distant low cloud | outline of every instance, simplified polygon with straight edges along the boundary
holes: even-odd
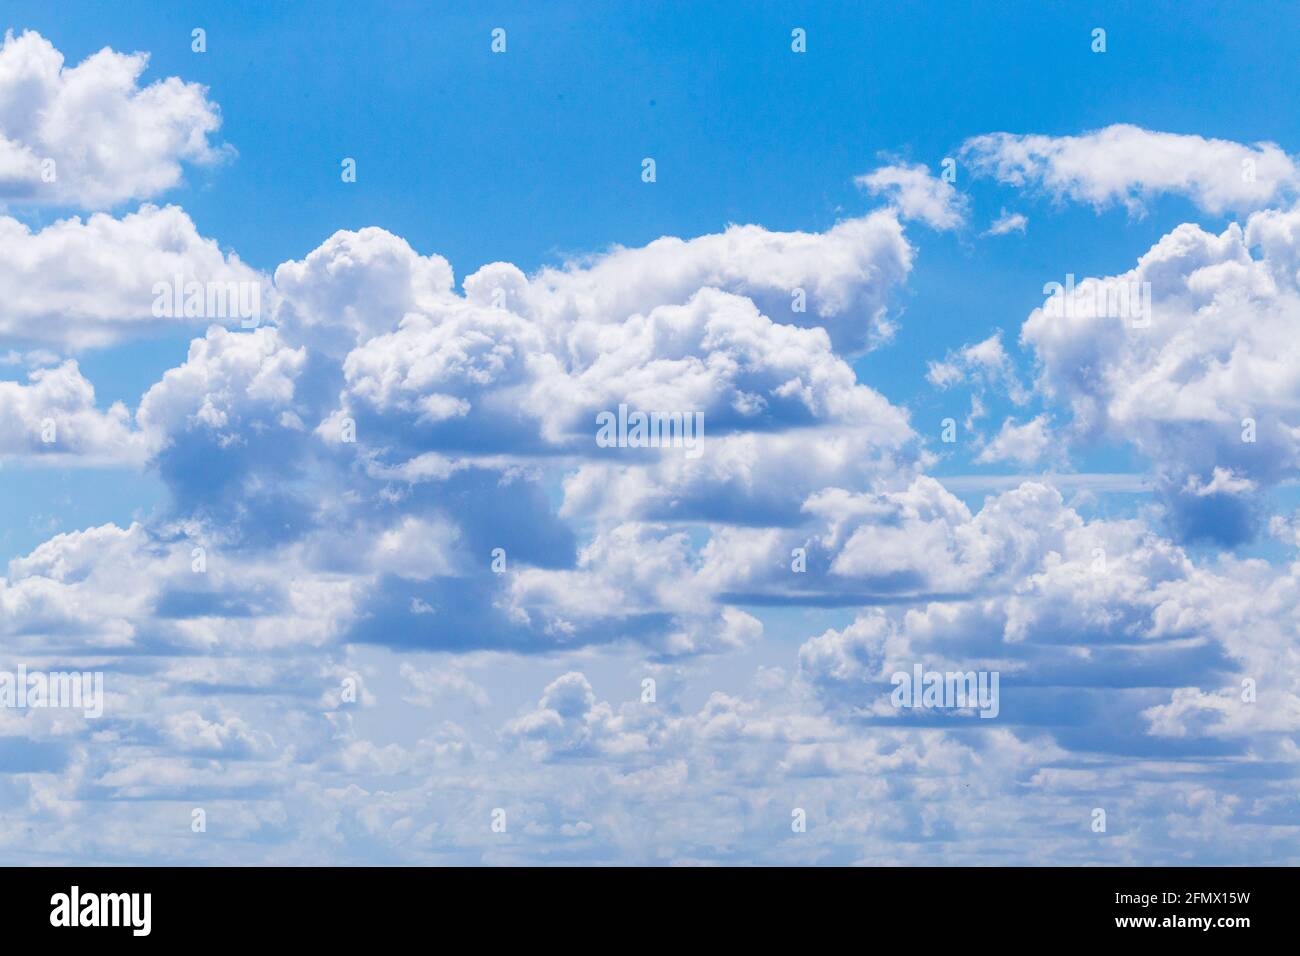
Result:
[[[1026,230],[1028,223],[1027,217],[1017,212],[1009,212],[1003,209],[997,219],[993,222],[985,233],[986,236],[1000,236],[1009,234],[1013,232],[1019,232],[1023,234]]]

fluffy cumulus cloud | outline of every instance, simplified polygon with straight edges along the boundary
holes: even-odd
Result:
[[[306,360],[306,350],[287,346],[276,328],[263,328],[245,334],[233,333],[214,325],[204,337],[192,340],[185,363],[166,372],[159,382],[150,388],[140,402],[138,417],[143,427],[171,437],[196,428],[214,432],[223,443],[242,441],[241,427],[251,418],[283,428],[294,429],[293,403],[296,384]]]
[[[0,52],[0,202],[11,214],[0,217],[0,338],[6,347],[76,353],[154,334],[176,325],[199,332],[210,323],[255,328],[273,309],[271,281],[203,235],[182,208],[147,204],[116,216],[102,211],[32,224],[18,215],[35,206],[106,210],[132,200],[155,198],[181,184],[183,164],[212,165],[230,152],[211,141],[220,123],[218,110],[201,86],[174,78],[139,85],[148,57],[143,54],[124,55],[105,48],[74,67],[65,67],[63,57],[42,35],[29,31],[17,36],[8,33]]]
[[[465,282],[466,296],[478,305],[503,305],[549,329],[575,327],[589,337],[599,326],[649,312],[658,306],[681,305],[705,287],[748,297],[761,312],[784,324],[826,330],[837,349],[853,352],[879,345],[892,336],[891,295],[906,280],[915,254],[894,211],[883,210],[844,220],[822,233],[771,231],[755,225],[733,225],[724,232],[687,239],[664,237],[638,249],[620,248],[541,271],[530,279],[508,264],[487,267]],[[589,349],[597,344],[593,336],[581,344]]]
[[[387,234],[338,235],[304,262],[279,268],[276,283],[290,332],[313,307],[295,283],[308,263],[332,282],[382,282],[399,258],[401,302],[362,294],[371,321],[387,324],[387,330],[370,335],[342,356],[339,401],[316,430],[324,441],[339,443],[346,421],[376,439],[370,445],[393,468],[438,456],[572,459],[576,465],[566,482],[566,510],[599,513],[616,487],[622,513],[649,517],[675,507],[677,517],[717,510],[797,509],[803,493],[762,478],[799,458],[811,472],[803,490],[828,477],[878,473],[916,461],[921,453],[905,412],[859,381],[824,327],[810,327],[810,313],[793,311],[790,289],[775,294],[772,271],[758,264],[773,245],[826,244],[848,226],[875,234],[877,216],[817,236],[790,237],[749,227],[733,236],[739,257],[724,256],[735,278],[692,260],[717,258],[713,245],[733,235],[614,252],[585,266],[543,271],[530,279],[508,264],[489,265],[465,280],[465,296],[450,294],[450,276],[415,293],[409,280],[427,261]],[[604,448],[596,441],[601,414],[618,415],[620,407],[703,424],[695,447]],[[860,298],[879,280],[873,267],[831,297],[843,303]],[[790,281],[814,311],[817,287],[829,280],[791,273]],[[350,307],[333,314],[355,336],[358,321]],[[673,271],[695,269],[693,292],[685,292]],[[385,251],[365,269],[356,248]],[[753,277],[745,277],[744,250],[754,249]],[[808,267],[830,274],[840,265],[809,261]],[[867,330],[874,311],[853,313]],[[774,302],[779,311],[763,312],[762,301]],[[724,499],[713,493],[723,485],[732,490]]]
[[[1296,268],[1300,237],[1300,212],[1268,210],[1216,233],[1184,223],[1162,238],[1125,274],[1083,280],[1034,311],[1024,324],[1020,338],[1041,361],[1041,388],[1071,409],[1077,431],[1133,443],[1149,457],[1180,527],[1187,533],[1233,541],[1252,534],[1257,524],[1256,490],[1282,481],[1300,465],[1300,358],[1294,330],[1300,318],[1300,275]]]
[[[1009,462],[1032,468],[1051,459],[1060,457],[1057,453],[1060,447],[1045,416],[1040,415],[1020,424],[1010,418],[1005,420],[997,434],[985,444],[976,458],[978,463]]]
[[[29,370],[27,382],[0,381],[0,457],[51,464],[72,460],[85,465],[108,464],[137,465],[144,463],[148,452],[146,437],[132,427],[131,413],[122,402],[116,402],[103,412],[96,407],[94,387],[82,374],[76,362],[69,360],[55,366],[38,367]]]
[[[1084,282],[1028,317],[1019,340],[1034,369],[988,328],[930,362],[933,388],[972,390],[971,422],[1005,398],[1010,411],[967,451],[971,466],[1070,467],[1073,444],[1095,437],[1133,445],[1152,465],[1171,524],[1141,508],[1114,515],[1042,478],[975,501],[935,472],[941,456],[869,371],[902,316],[897,303],[916,251],[902,221],[959,228],[968,204],[922,167],[879,168],[861,183],[889,204],[816,232],[777,232],[754,225],[612,249],[531,272],[496,261],[458,281],[448,260],[377,227],[337,232],[266,279],[208,240],[173,206],[31,227],[2,220],[0,341],[22,357],[23,376],[0,383],[0,452],[7,460],[139,468],[162,484],[161,501],[132,520],[100,520],[14,554],[0,577],[0,629],[10,666],[102,672],[103,716],[56,708],[0,711],[0,737],[11,741],[0,780],[7,815],[0,845],[17,861],[71,846],[86,859],[167,862],[1022,862],[1295,862],[1293,779],[1300,687],[1292,630],[1300,586],[1294,515],[1270,515],[1276,561],[1190,544],[1237,506],[1244,528],[1264,516],[1266,494],[1297,467],[1297,213],[1269,210],[1216,234],[1188,224],[1170,232],[1126,275]],[[1150,156],[1101,186],[1075,181],[1078,148],[998,140],[972,147],[996,175],[1096,203],[1180,187],[1208,207],[1274,198],[1286,173],[1269,146],[1228,150],[1180,180]],[[133,403],[103,404],[70,351],[157,332],[180,320],[195,324],[188,350]],[[152,284],[177,273],[201,281],[258,282],[267,308],[257,328],[204,315],[153,315]],[[57,84],[94,84],[118,69],[118,120],[167,103],[174,133],[203,93],[181,83],[136,89],[141,61],[107,53],[53,75]],[[916,669],[999,677],[987,707],[896,707],[895,675]],[[206,160],[208,124],[182,138],[151,141],[140,166]],[[1150,311],[1113,317],[1091,292],[1120,282],[1150,285]],[[41,76],[49,45],[28,35],[5,46],[3,69]],[[1252,156],[1271,192],[1234,191],[1214,178],[1221,165]],[[43,143],[37,133],[5,118],[5,143]],[[654,442],[629,424],[631,412],[659,413]],[[1095,806],[1107,806],[1113,831],[1096,839],[1087,826]],[[138,175],[125,195],[144,195],[175,181]],[[209,832],[191,831],[193,807],[205,807]]]
[[[420,256],[402,239],[373,226],[356,232],[339,231],[300,261],[286,261],[275,270],[275,283],[285,300],[277,320],[301,338],[312,338],[319,349],[346,350],[375,334],[392,330],[407,312],[426,312],[451,304],[453,275],[450,264],[438,255]]]
[[[1128,124],[1118,124],[1077,136],[995,133],[973,137],[964,143],[960,155],[979,175],[987,175],[1009,185],[1039,188],[1055,197],[1102,206],[1118,202],[1139,213],[1150,199],[1165,193],[1184,195],[1205,211],[1216,214],[1230,210],[1247,212],[1295,194],[1300,184],[1300,172],[1294,159],[1272,142],[1249,145],[1194,135],[1152,131]]]
[[[33,653],[94,654],[101,652],[171,654],[208,651],[216,655],[267,652],[273,649],[320,646],[345,629],[363,593],[364,578],[316,559],[311,540],[269,555],[223,548],[222,542],[195,525],[148,528],[138,523],[125,528],[111,525],[58,535],[25,556],[10,561],[8,577],[0,580],[0,604],[5,608],[4,627],[10,646]],[[292,577],[277,581],[277,569],[293,568]],[[136,583],[131,589],[120,586],[124,578]]]
[[[235,326],[259,322],[266,281],[231,252],[222,252],[215,241],[201,237],[189,217],[179,207],[144,206],[119,220],[100,212],[84,221],[75,217],[34,230],[9,217],[0,217],[0,291],[0,342],[7,346],[47,346],[64,351],[81,351],[159,332],[171,324],[199,330],[212,321]]]
[[[894,214],[880,212],[842,222],[823,233],[775,232],[756,226],[732,226],[723,233],[687,239],[664,237],[641,248],[618,248],[541,270],[530,278],[510,263],[492,263],[465,279],[463,297],[453,295],[453,269],[440,255],[420,256],[402,239],[377,228],[337,233],[302,260],[286,262],[275,271],[276,288],[285,297],[279,320],[348,346],[381,332],[394,330],[406,313],[437,314],[457,304],[507,312],[526,318],[544,335],[571,337],[570,348],[589,352],[598,345],[596,331],[662,306],[683,305],[704,287],[749,297],[763,312],[793,326],[827,329],[840,345],[858,347],[886,339],[892,326],[887,316],[891,293],[907,278],[914,252]]]
[[[151,198],[180,183],[184,164],[213,165],[227,153],[211,140],[220,125],[219,111],[202,86],[172,77],[141,85],[140,80],[149,62],[146,53],[121,54],[106,47],[75,66],[66,66],[64,56],[39,33],[27,30],[18,36],[9,31],[0,50],[0,200],[11,203],[73,206],[92,209],[107,208],[129,200]]]
[[[260,323],[264,294],[269,293],[269,283],[231,252],[223,252],[215,241],[201,237],[189,216],[179,207],[146,205],[118,219],[103,213],[60,220],[35,231],[12,217],[0,217],[0,337],[7,345],[52,347],[69,353],[110,345],[125,339],[153,334],[170,325],[201,331],[211,321],[236,327]]]

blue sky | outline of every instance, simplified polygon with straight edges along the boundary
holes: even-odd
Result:
[[[17,862],[44,858],[40,840],[76,834],[97,862],[1229,862],[1295,860],[1297,534],[1300,119],[1284,108],[1296,86],[1295,5],[1256,4],[1248,18],[1211,4],[475,4],[96,4],[8,4],[1,79],[0,237],[0,450],[0,630],[9,664],[102,668],[111,697],[100,723],[51,712],[9,712],[1,734],[46,757],[3,773],[3,805],[32,828],[2,844]],[[913,665],[1003,674],[999,717],[890,710],[890,675]],[[594,447],[592,414],[622,404],[704,414],[705,452]],[[258,285],[263,307],[255,331],[223,316],[157,316],[145,292],[173,276]],[[1050,315],[1042,286],[1073,274],[1149,288],[1150,330],[1114,314]],[[502,835],[483,822],[500,806],[513,822]],[[808,832],[790,831],[792,807],[808,811]],[[1111,829],[1090,829],[1095,807],[1109,808]]]

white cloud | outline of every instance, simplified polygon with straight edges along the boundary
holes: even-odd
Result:
[[[224,556],[222,546],[201,529],[192,537],[180,535],[177,528],[164,529],[165,538],[136,523],[124,529],[111,524],[53,537],[26,556],[10,561],[8,578],[0,578],[0,628],[16,651],[29,653],[64,649],[84,653],[147,649],[156,653],[197,652],[265,652],[272,648],[301,648],[321,645],[343,633],[352,618],[368,578],[319,566],[310,545],[291,545],[270,554],[240,553],[237,558]],[[202,571],[195,571],[195,547],[206,549]]]
[[[671,625],[641,634],[639,639],[664,657],[733,651],[753,644],[763,634],[759,620],[738,609],[715,606],[704,582],[694,578],[696,562],[688,536],[660,526],[628,523],[597,534],[579,556],[577,567],[571,570],[523,569],[511,580],[510,601],[512,613],[551,634],[561,644],[579,628],[599,624],[610,638],[636,635],[636,621],[671,614]]]
[[[536,452],[586,459],[566,481],[565,513],[601,513],[611,508],[623,517],[666,517],[671,506],[679,517],[721,503],[739,515],[772,507],[792,513],[820,481],[856,484],[862,476],[908,468],[921,457],[905,412],[859,381],[824,330],[781,323],[762,313],[750,298],[706,286],[678,303],[618,318],[588,310],[537,317],[520,274],[499,264],[466,279],[467,296],[425,301],[423,313],[408,313],[394,332],[372,336],[348,353],[342,365],[346,384],[341,403],[317,429],[323,438],[337,437],[342,417],[352,417],[410,456],[431,465],[430,452],[437,448],[446,475],[454,453],[472,451],[482,458]],[[595,442],[597,414],[620,406],[703,417],[707,456],[688,456],[679,449],[599,449]],[[504,288],[510,308],[494,307],[489,289]],[[611,280],[619,276],[599,264],[591,271]],[[376,468],[395,474],[393,465],[376,463]]]
[[[120,54],[105,47],[75,67],[65,67],[63,55],[38,33],[27,31],[18,36],[7,33],[0,54],[0,199],[19,204],[67,205],[93,209],[110,207],[127,200],[153,197],[181,182],[183,162],[210,166],[228,153],[208,141],[220,126],[219,111],[202,86],[172,77],[141,87],[138,82],[148,63],[147,54]]]
[[[450,264],[439,255],[419,256],[404,239],[373,226],[354,232],[338,231],[303,259],[284,262],[275,271],[275,284],[282,301],[276,320],[296,337],[332,354],[339,354],[377,334],[394,331],[405,315],[411,312],[431,313],[444,311],[451,303],[454,276]]]
[[[747,524],[788,524],[796,519],[807,496],[829,486],[864,487],[907,479],[927,460],[914,448],[915,436],[902,414],[881,397],[876,402],[879,414],[864,417],[858,425],[840,424],[770,433],[752,432],[706,438],[707,452],[698,461],[667,453],[642,464],[586,462],[565,478],[563,516],[593,515],[668,520],[703,520]]]
[[[886,165],[854,179],[857,185],[874,195],[885,195],[897,208],[901,217],[920,221],[937,230],[950,230],[964,224],[968,202],[949,182],[932,176],[924,164]]]
[[[399,668],[400,675],[410,685],[411,691],[402,699],[417,706],[430,707],[449,697],[466,699],[477,709],[485,708],[491,703],[487,691],[459,670],[454,668],[431,668],[422,670],[407,662],[403,662]]]
[[[616,755],[649,748],[649,741],[626,716],[615,713],[608,703],[598,701],[585,674],[570,671],[547,685],[536,708],[507,723],[504,729],[504,737],[523,743],[534,757],[543,760],[559,757],[605,753]]]
[[[383,332],[394,332],[407,312],[435,316],[456,309],[506,311],[529,321],[539,335],[567,337],[576,357],[590,361],[598,355],[602,330],[663,306],[684,305],[703,288],[714,288],[748,297],[776,322],[805,328],[824,327],[838,347],[857,351],[887,341],[894,328],[886,313],[892,294],[910,272],[913,252],[894,213],[883,211],[838,223],[824,233],[774,232],[755,225],[733,225],[721,233],[686,239],[665,236],[641,248],[618,247],[526,275],[510,263],[491,263],[464,280],[465,299],[452,295],[453,271],[442,256],[418,256],[404,240],[376,228],[337,233],[302,260],[283,263],[274,274],[281,301],[277,319],[298,337],[334,354]]]
[[[1240,495],[1256,491],[1258,487],[1255,481],[1235,475],[1230,468],[1214,467],[1210,482],[1203,482],[1198,475],[1189,475],[1184,487],[1185,491],[1197,497],[1208,497],[1221,494],[1232,495]]]
[[[1069,403],[1076,433],[1134,443],[1152,461],[1181,526],[1190,534],[1214,533],[1229,541],[1248,535],[1254,522],[1249,512],[1250,485],[1269,487],[1300,467],[1300,352],[1294,329],[1300,318],[1300,287],[1294,264],[1300,260],[1300,211],[1271,211],[1251,216],[1244,229],[1235,223],[1216,236],[1188,223],[1175,228],[1140,258],[1135,268],[1118,276],[1077,283],[1074,294],[1032,312],[1022,328],[1021,341],[1034,350],[1041,364],[1040,386],[1047,397]],[[1095,292],[1100,282],[1150,297],[1148,310],[1117,309]],[[1226,469],[1236,476],[1232,483],[1214,480],[1215,469]]]
[[[542,330],[574,328],[574,345],[590,356],[599,348],[599,328],[664,305],[682,305],[703,288],[710,287],[750,298],[762,312],[781,324],[825,328],[838,351],[856,351],[877,346],[891,337],[894,326],[887,314],[892,295],[908,276],[914,253],[894,213],[883,211],[840,222],[823,233],[774,232],[755,225],[733,225],[721,233],[686,239],[665,236],[641,248],[622,248],[572,261],[559,268],[546,268],[528,279],[514,267],[504,263],[487,266],[465,281],[466,297],[475,304],[489,306],[500,289],[506,307],[537,322]],[[799,311],[797,290],[803,290],[803,311]]]
[[[370,558],[370,564],[375,570],[414,580],[425,580],[434,576],[456,576],[457,567],[459,531],[454,525],[443,519],[423,519],[408,515],[397,525],[381,533],[376,540]]]
[[[0,458],[16,458],[49,464],[108,465],[142,465],[149,451],[145,437],[132,428],[130,412],[118,401],[105,411],[96,409],[94,387],[81,373],[76,361],[69,360],[57,366],[35,368],[29,372],[29,382],[0,381]]]
[[[990,389],[1007,394],[1015,404],[1025,404],[1030,398],[1029,392],[1021,383],[1013,361],[1002,344],[1002,331],[998,330],[982,341],[964,346],[956,352],[951,352],[942,360],[929,362],[926,379],[935,387],[944,390],[962,384],[969,384],[977,389],[974,399],[979,400],[983,391]]]
[[[1294,547],[1300,548],[1300,511],[1287,515],[1275,515],[1270,518],[1269,527],[1269,535]]]
[[[267,327],[248,332],[230,332],[219,326],[211,327],[204,338],[192,340],[186,362],[168,371],[142,398],[137,417],[142,428],[162,436],[173,435],[193,427],[209,429],[237,442],[244,430],[259,421],[280,423],[280,413],[292,405],[296,382],[306,362],[306,349],[286,347],[277,329]]]
[[[1145,130],[1125,123],[1077,136],[1022,135],[996,132],[971,138],[962,145],[961,158],[979,174],[990,175],[1011,186],[1039,186],[1055,196],[1102,206],[1121,201],[1131,212],[1142,212],[1145,203],[1163,192],[1185,195],[1204,210],[1216,214],[1229,210],[1250,211],[1293,193],[1300,184],[1300,172],[1294,160],[1273,143],[1258,143],[1252,147],[1225,140]]]
[[[1016,424],[1014,419],[1008,418],[1004,421],[998,434],[983,447],[975,459],[979,463],[1010,462],[1028,467],[1036,465],[1048,459],[1060,457],[1060,443],[1052,431],[1046,415],[1039,415],[1022,424]]]
[[[1006,235],[1012,232],[1019,232],[1023,234],[1026,230],[1028,223],[1027,217],[1017,212],[1008,212],[1004,207],[997,218],[983,235],[988,236],[999,236]]]
[[[178,752],[212,755],[254,757],[268,754],[274,750],[273,736],[254,728],[237,715],[221,715],[214,719],[209,719],[195,709],[182,712],[163,718],[164,733]]]
[[[265,291],[265,279],[232,253],[224,254],[215,241],[201,237],[190,218],[179,208],[146,206],[119,219],[100,213],[83,220],[77,217],[57,221],[35,232],[13,218],[0,217],[0,342],[45,344],[70,352],[104,346],[130,336],[148,334],[168,325],[184,324],[192,328],[223,321],[222,317],[155,317],[155,285],[173,286],[178,275],[184,283],[250,283]],[[242,319],[230,316],[225,322],[237,327]]]
[[[834,354],[824,331],[779,324],[760,314],[749,299],[705,288],[680,306],[665,306],[596,328],[558,329],[550,341],[532,321],[510,312],[452,300],[429,316],[409,314],[394,333],[376,336],[349,353],[344,363],[348,401],[382,413],[400,412],[429,424],[475,412],[474,421],[492,420],[499,430],[533,417],[538,438],[562,448],[578,442],[584,454],[594,449],[595,413],[626,403],[634,409],[704,414],[707,427],[721,431],[762,428],[778,422],[805,424],[829,420],[877,421],[904,428],[900,414],[858,381],[849,365]]]

